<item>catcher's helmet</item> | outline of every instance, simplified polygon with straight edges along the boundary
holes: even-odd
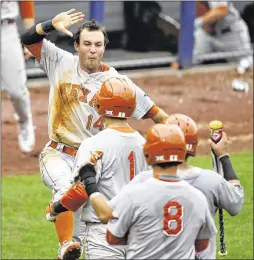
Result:
[[[186,152],[186,144],[184,135],[181,129],[176,125],[170,124],[172,125],[162,124],[156,124],[149,128],[147,133],[146,142],[143,149],[146,157],[147,162],[149,165],[162,163],[169,162],[182,162],[185,160]]]
[[[110,117],[127,118],[131,116],[135,109],[136,105],[136,94],[134,86],[128,83],[126,79],[119,77],[112,77],[105,80],[102,85],[100,89],[96,94],[95,104],[95,108],[100,116],[101,115]]]
[[[183,132],[185,137],[186,142],[187,154],[193,156],[195,156],[196,152],[196,148],[198,143],[198,129],[196,123],[189,117],[183,114],[173,114],[164,120],[165,125],[166,124],[175,124],[179,126]]]

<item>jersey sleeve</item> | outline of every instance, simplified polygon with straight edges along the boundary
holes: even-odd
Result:
[[[125,236],[130,228],[132,222],[132,218],[134,211],[134,209],[132,201],[128,191],[125,189],[120,192],[120,193],[118,202],[114,210],[113,209],[112,217],[109,221],[107,227],[111,234],[117,237],[121,238]]]
[[[229,214],[233,216],[238,214],[241,211],[244,200],[244,190],[242,186],[240,184],[236,183],[231,183],[222,178],[220,183],[218,186],[218,199],[217,197],[218,203],[218,207],[226,210]]]
[[[217,231],[214,220],[211,214],[209,209],[207,200],[204,198],[202,205],[205,206],[205,220],[199,232],[197,239],[207,239],[211,237],[216,234]],[[201,204],[201,201],[200,202]]]
[[[148,95],[136,85],[132,82],[133,83],[136,91],[136,107],[132,115],[132,118],[138,120],[142,118],[150,109],[154,104],[154,103]]]
[[[36,60],[35,62],[35,66],[40,68],[46,73],[50,81],[55,75],[55,71],[57,67],[58,66],[59,66],[63,59],[68,56],[73,56],[72,54],[65,51],[58,47],[54,44],[49,41],[45,39],[43,39],[43,41],[41,49],[40,61]]]

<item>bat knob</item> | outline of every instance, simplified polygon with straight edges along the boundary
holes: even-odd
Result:
[[[211,131],[211,139],[214,143],[218,143],[221,139],[222,137],[223,127],[223,123],[220,121],[216,120],[209,122],[209,126]]]
[[[228,255],[228,252],[227,251],[223,252],[220,251],[218,252],[219,256],[223,256],[221,257],[226,256]]]

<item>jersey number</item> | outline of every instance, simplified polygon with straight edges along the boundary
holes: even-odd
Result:
[[[176,236],[180,234],[182,232],[183,228],[183,224],[182,220],[183,214],[183,207],[178,202],[174,201],[169,201],[164,207],[164,219],[163,223],[164,229],[163,227],[164,233],[168,236]],[[172,229],[171,224],[171,223],[175,225],[174,226]],[[173,212],[174,210],[174,214],[172,214]]]
[[[98,128],[100,131],[103,130],[103,123],[101,115],[96,122],[94,122],[93,126],[94,128]],[[92,122],[93,117],[94,116],[90,115],[89,114],[86,126],[87,131],[88,130],[90,130]]]
[[[131,151],[128,157],[128,158],[130,165],[130,180],[132,180],[134,178],[135,174],[135,162],[134,153],[135,152]]]

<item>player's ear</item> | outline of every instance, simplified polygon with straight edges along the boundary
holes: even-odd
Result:
[[[76,42],[74,42],[74,47],[77,52],[79,51],[79,44]]]

